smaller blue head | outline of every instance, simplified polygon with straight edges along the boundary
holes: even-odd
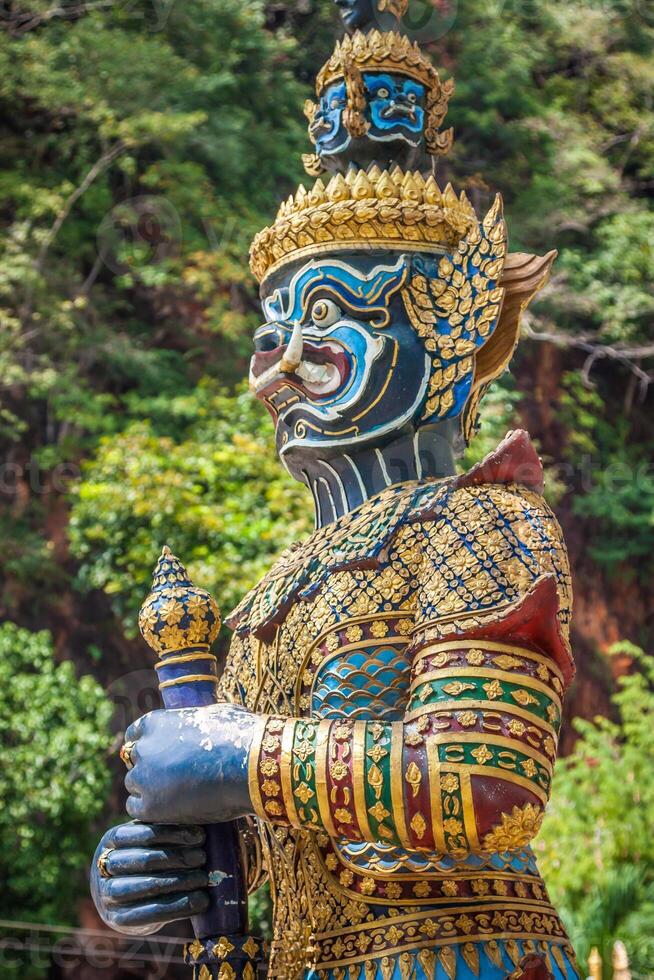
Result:
[[[383,163],[387,158],[396,160],[401,157],[407,164],[406,151],[413,154],[425,149],[426,112],[425,107],[426,93],[423,85],[411,78],[397,73],[383,72],[365,72],[351,80],[338,80],[330,84],[323,92],[309,124],[309,132],[319,157],[326,168],[332,169],[341,155],[358,160],[374,159]]]
[[[381,141],[399,139],[417,147],[423,138],[425,114],[424,107],[425,91],[424,86],[409,78],[383,73],[364,73],[363,77],[366,97],[366,117],[370,127],[368,133],[369,139]]]
[[[347,94],[345,81],[331,84],[322,95],[316,112],[309,125],[310,136],[315,145],[319,155],[330,155],[341,151],[349,145],[351,137],[346,128],[344,121],[344,111],[347,107]]]

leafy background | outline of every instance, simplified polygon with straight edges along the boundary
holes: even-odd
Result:
[[[160,546],[167,541],[227,611],[281,549],[310,528],[310,508],[302,488],[291,484],[273,457],[270,424],[242,387],[258,306],[246,259],[249,239],[302,177],[299,154],[310,150],[300,107],[332,45],[337,16],[329,0],[94,0],[8,2],[0,3],[0,535],[0,734],[0,879],[0,919],[93,925],[84,873],[98,832],[121,813],[120,768],[114,757],[124,724],[153,704],[147,652],[135,636],[135,617]],[[624,937],[637,971],[654,972],[653,717],[652,633],[654,494],[651,371],[654,348],[654,12],[647,0],[432,0],[448,29],[425,45],[444,75],[458,79],[448,119],[455,126],[456,145],[439,170],[483,210],[497,189],[504,193],[513,249],[560,250],[554,276],[525,323],[525,336],[511,371],[485,400],[482,430],[461,462],[469,466],[516,424],[528,426],[546,462],[549,496],[561,518],[571,552],[577,594],[573,641],[580,675],[571,693],[553,804],[539,847],[552,894],[562,907],[580,955]],[[36,978],[48,971],[28,961],[5,974]],[[60,976],[87,976],[68,966]],[[265,897],[254,911],[265,919]]]

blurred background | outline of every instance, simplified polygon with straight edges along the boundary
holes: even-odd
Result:
[[[338,18],[330,0],[10,0],[0,3],[0,886],[0,974],[1,978],[186,977],[178,944],[160,933],[139,949],[107,940],[88,897],[86,870],[101,831],[123,818],[122,766],[115,757],[127,723],[158,704],[148,651],[136,632],[136,615],[162,544],[168,543],[227,612],[288,544],[310,531],[312,506],[303,489],[291,483],[273,456],[271,424],[244,387],[252,332],[259,321],[256,291],[246,263],[249,241],[303,176],[299,155],[310,150],[302,108],[319,67],[331,51]],[[554,900],[561,908],[582,963],[597,946],[609,978],[614,940],[624,941],[634,976],[654,976],[654,664],[653,653],[654,446],[654,4],[645,0],[424,0],[417,33],[444,76],[458,81],[446,123],[455,125],[455,149],[440,165],[439,180],[465,189],[479,211],[488,206],[496,189],[504,194],[513,250],[560,250],[553,278],[529,314],[512,368],[483,402],[482,429],[460,463],[466,468],[490,450],[511,426],[527,426],[546,464],[548,497],[560,517],[571,554],[576,598],[573,641],[579,676],[570,694],[553,799],[537,849]],[[268,899],[262,893],[252,907],[260,929],[267,929]]]

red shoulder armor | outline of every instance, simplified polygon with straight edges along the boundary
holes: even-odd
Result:
[[[558,597],[556,579],[551,573],[540,577],[522,599],[497,620],[458,634],[468,639],[489,640],[527,645],[552,658],[562,672],[567,690],[575,674],[575,665],[568,646],[561,631],[558,615]]]
[[[455,481],[455,487],[468,487],[483,484],[501,484],[516,483],[542,494],[544,484],[542,463],[531,441],[529,434],[525,430],[519,429],[508,433],[497,448]]]

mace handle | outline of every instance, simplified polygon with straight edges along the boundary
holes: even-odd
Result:
[[[194,586],[184,566],[165,546],[154,572],[152,590],[140,610],[139,625],[143,636],[158,656],[156,667],[163,704],[166,709],[191,708],[206,706],[217,703],[217,661],[210,648],[220,628],[220,616],[215,602],[209,593]],[[209,904],[205,912],[191,919],[196,939],[185,948],[185,960],[193,966],[194,980],[232,980],[236,978],[254,979],[264,955],[263,942],[248,934],[247,885],[238,823],[233,821],[205,827]]]

